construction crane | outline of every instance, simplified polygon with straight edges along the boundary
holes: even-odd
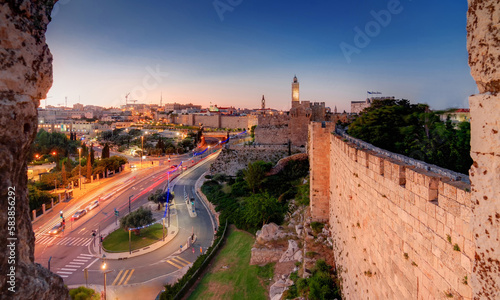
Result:
[[[128,97],[130,94],[131,93],[127,93],[125,97],[126,99],[126,105],[128,105]]]

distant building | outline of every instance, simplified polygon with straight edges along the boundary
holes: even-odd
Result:
[[[452,123],[466,122],[470,122],[470,109],[453,109],[440,114],[440,118],[443,122],[447,120],[448,116],[449,116]]]
[[[364,101],[351,101],[351,113],[354,114],[358,114],[362,112],[365,108],[369,107],[374,100],[394,99],[396,98],[393,96],[387,96],[385,97],[372,97],[368,98]]]

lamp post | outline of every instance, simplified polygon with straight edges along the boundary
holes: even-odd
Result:
[[[81,152],[82,148],[80,147],[78,148],[79,154],[79,180],[78,182],[79,188],[81,191]]]
[[[102,271],[103,269],[104,279],[104,300],[108,299],[107,298],[106,293],[106,277],[107,273],[111,272],[111,270],[107,271],[106,270],[107,264],[106,266],[105,257],[106,257],[103,253],[103,261],[101,267]]]
[[[142,158],[144,154],[144,149],[143,144],[144,136],[141,136],[141,146],[142,144],[141,149],[141,160],[140,165],[141,163],[141,170],[142,168]]]
[[[130,195],[129,198],[129,204],[128,202],[129,206],[128,204],[129,208],[129,213],[131,213],[131,198],[135,195]]]

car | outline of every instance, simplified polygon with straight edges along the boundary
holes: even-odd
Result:
[[[51,235],[56,235],[63,231],[65,227],[66,226],[61,223],[59,223],[53,227],[48,233]]]
[[[82,209],[77,211],[76,211],[73,216],[73,220],[76,220],[84,216],[87,212],[87,210],[86,209]]]
[[[98,206],[99,206],[99,200],[95,200],[91,202],[86,208],[87,211],[89,211],[93,209]]]
[[[170,167],[172,168],[176,168],[178,166],[175,164]]]

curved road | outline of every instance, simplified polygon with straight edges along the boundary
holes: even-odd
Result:
[[[216,155],[214,155],[186,171],[176,179],[176,184],[174,189],[175,197],[171,205],[171,222],[177,222],[179,232],[172,241],[155,251],[139,256],[122,260],[106,260],[107,266],[107,288],[108,298],[122,290],[136,286],[139,282],[142,289],[149,289],[149,293],[156,294],[166,282],[172,282],[177,275],[179,269],[189,266],[200,253],[200,246],[203,253],[212,244],[214,232],[211,217],[194,192],[194,186],[197,179],[208,170]],[[62,277],[68,286],[85,285],[83,269],[88,268],[88,283],[98,290],[102,289],[104,277],[101,267],[101,259],[89,250],[94,242],[91,235],[92,230],[105,228],[115,222],[114,209],[118,208],[121,217],[128,213],[128,202],[131,195],[131,209],[133,210],[146,203],[149,194],[165,187],[167,183],[166,170],[173,170],[167,165],[133,172],[122,179],[120,184],[113,186],[113,189],[122,189],[80,219],[71,224],[70,217],[65,211],[66,223],[66,233],[53,237],[46,234],[48,228],[60,219],[55,218],[37,230],[35,248],[35,261],[47,267],[51,256],[51,270]],[[183,198],[184,188],[189,195],[196,197],[196,217],[191,217]],[[184,244],[194,231],[197,238],[192,248],[179,254],[179,246]],[[89,194],[86,201],[81,201],[82,205],[74,205],[74,211],[79,207],[83,207],[101,191],[96,191]],[[171,164],[180,164],[173,157]],[[191,165],[191,158],[182,165]],[[125,299],[122,295],[118,299]]]

